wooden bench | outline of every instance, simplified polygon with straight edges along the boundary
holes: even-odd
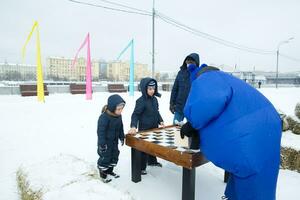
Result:
[[[72,83],[74,84],[70,84],[70,93],[73,94],[85,94],[86,92],[86,85],[84,84],[78,84]]]
[[[108,91],[112,93],[127,92],[127,91],[124,86],[123,84],[108,84],[107,89],[108,87]]]
[[[166,146],[157,144],[147,140],[141,139],[135,135],[131,134],[126,134],[126,145],[131,147],[131,180],[136,183],[141,182],[141,152],[143,152],[163,159],[173,163],[183,168],[182,179],[182,200],[195,200],[195,178],[196,172],[195,168],[205,164],[209,162],[204,156],[201,152],[193,153],[189,153],[170,148]],[[147,133],[155,131],[162,131],[162,128],[158,128],[150,130],[146,131],[143,131],[143,133]],[[225,170],[224,178],[224,182],[227,182],[229,174]],[[172,125],[171,126],[167,126],[164,128],[176,128]]]
[[[37,96],[37,85],[27,84],[23,84],[25,85],[19,85],[21,96]],[[47,86],[48,85],[44,84],[44,95],[48,96],[49,94],[49,90],[48,92]]]

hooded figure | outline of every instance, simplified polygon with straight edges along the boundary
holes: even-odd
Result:
[[[227,185],[225,192],[225,196],[230,200],[276,200],[276,187],[280,161],[281,120],[277,112],[269,100],[258,91],[240,79],[218,70],[217,68],[205,66],[201,70],[197,72],[196,78],[192,83],[191,89],[184,110],[184,114],[192,127],[197,130],[200,138],[200,148],[208,160],[212,162],[217,166],[222,168],[231,173]]]
[[[122,116],[115,113],[117,106],[125,107],[125,102],[120,95],[114,94],[116,95],[111,95],[108,99],[107,105],[103,107],[102,112],[98,120],[97,134],[98,138],[98,151],[99,158],[97,164],[98,168],[100,172],[100,176],[104,182],[108,182],[111,180],[107,178],[107,174],[117,177],[120,177],[113,172],[113,168],[117,165],[119,156],[118,141],[120,140],[123,146],[124,142],[124,133],[122,120]]]
[[[142,96],[136,100],[136,104],[133,112],[131,118],[131,128],[135,129],[137,127],[139,131],[146,130],[156,128],[164,122],[159,112],[159,105],[156,96],[159,97],[162,95],[158,93],[158,89],[157,80],[147,77],[142,79],[140,83],[140,87],[142,94]],[[156,157],[142,153],[142,161],[141,166],[142,173],[144,176],[147,172],[146,171],[147,161],[148,165],[157,166],[161,167],[162,165],[157,161]],[[147,92],[148,87],[154,88],[154,92],[153,96],[149,96]]]
[[[183,110],[187,98],[190,90],[190,74],[188,70],[187,61],[193,61],[194,65],[198,67],[200,62],[198,53],[192,53],[185,58],[181,67],[177,75],[172,88],[170,99],[170,110],[174,115],[173,125],[174,124],[176,119],[179,122],[183,120],[184,119]]]
[[[163,122],[162,118],[159,112],[159,107],[157,99],[155,96],[160,97],[161,95],[158,91],[157,85],[157,81],[154,79],[147,77],[148,78],[143,78],[140,82],[140,87],[142,95],[141,97],[136,100],[136,103],[134,111],[132,114],[131,121],[131,127],[139,128],[138,129],[139,131],[146,130],[154,128],[157,128],[160,123]],[[153,96],[152,97],[147,94],[147,87],[149,86],[149,82],[152,87],[154,82],[155,91]]]

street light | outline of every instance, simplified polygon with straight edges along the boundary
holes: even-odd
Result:
[[[276,53],[277,57],[276,68],[276,88],[278,88],[278,66],[279,54],[279,50],[280,46],[289,42],[293,39],[295,38],[292,37],[287,40],[282,41],[278,44]]]

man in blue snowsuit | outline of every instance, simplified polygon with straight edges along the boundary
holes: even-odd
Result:
[[[184,133],[191,132],[198,133],[200,138],[200,148],[206,157],[217,166],[231,173],[225,192],[225,196],[230,200],[276,200],[276,187],[280,161],[281,120],[273,105],[258,91],[243,81],[222,71],[213,67],[205,66],[201,68],[195,67],[188,67],[195,79],[192,83],[191,89],[184,110],[184,114],[188,121],[182,128]]]

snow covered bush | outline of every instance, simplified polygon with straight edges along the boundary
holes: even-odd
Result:
[[[296,105],[295,110],[295,114],[298,118],[299,120],[300,118],[300,103],[299,101]]]
[[[291,148],[287,147],[282,147],[281,150],[281,168],[283,169],[287,169],[296,171],[300,173],[300,151],[297,151]]]

